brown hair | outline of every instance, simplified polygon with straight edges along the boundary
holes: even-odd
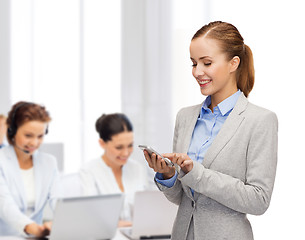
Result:
[[[102,114],[96,121],[96,131],[98,132],[101,139],[106,142],[112,139],[112,135],[113,136],[120,133],[125,131],[129,132],[133,132],[133,127],[130,121],[126,115],[122,113],[115,113],[111,114]]]
[[[34,103],[20,101],[13,105],[11,110],[9,111],[6,123],[7,123],[8,128],[7,133],[7,139],[10,144],[13,144],[13,139],[19,127],[23,125],[25,123],[31,121],[39,121],[47,123],[51,121],[51,118],[49,114],[46,110],[45,107]]]
[[[231,24],[225,22],[219,21],[215,21],[203,26],[203,27],[196,32],[192,39],[192,40],[202,36],[217,40],[219,41],[221,50],[226,54],[230,61],[234,56],[238,56],[240,59],[240,63],[237,70],[236,74],[237,82],[237,86],[244,94],[247,98],[253,87],[255,75],[254,70],[253,56],[250,48],[245,44],[244,45],[244,40],[236,27]]]

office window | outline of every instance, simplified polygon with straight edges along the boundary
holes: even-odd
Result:
[[[103,113],[116,112],[121,110],[120,77],[121,26],[120,5],[120,0],[108,1],[88,0],[84,1],[66,0],[11,0],[11,27],[12,53],[11,62],[12,90],[11,94],[13,103],[20,100],[33,101],[46,106],[52,117],[46,142],[64,142],[64,166],[65,172],[72,172],[77,171],[83,162],[101,155],[101,150],[98,144],[98,136],[95,130],[95,119]]]
[[[178,112],[182,107],[193,105],[202,102],[205,97],[201,95],[198,85],[192,75],[192,63],[190,59],[189,48],[191,39],[196,30],[198,30],[205,22],[209,21],[209,1],[197,0],[188,1],[178,0],[173,4],[173,58],[173,74],[173,92],[172,96],[173,108],[173,120]]]

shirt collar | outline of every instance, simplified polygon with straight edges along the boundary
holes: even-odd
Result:
[[[238,91],[218,104],[214,109],[215,111],[215,108],[218,108],[220,112],[223,116],[225,115],[233,109],[241,93],[241,92],[239,89]],[[205,100],[203,104],[202,109],[200,114],[200,118],[206,111],[210,111],[209,106],[211,103],[211,96],[208,96]]]

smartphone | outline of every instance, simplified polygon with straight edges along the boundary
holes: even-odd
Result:
[[[142,150],[146,150],[149,154],[150,156],[153,153],[157,154],[156,155],[161,157],[165,162],[168,166],[173,167],[174,165],[169,159],[164,157],[152,148],[152,147],[144,145],[138,145],[138,147]]]

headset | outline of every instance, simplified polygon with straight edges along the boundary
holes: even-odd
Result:
[[[27,102],[23,103],[16,107],[12,115],[11,123],[9,127],[7,129],[7,133],[9,138],[12,140],[15,135],[17,131],[17,126],[15,121],[15,117],[18,110],[19,109],[24,106],[27,105],[33,105],[35,104],[30,102]],[[48,125],[45,132],[46,135],[48,132]]]

